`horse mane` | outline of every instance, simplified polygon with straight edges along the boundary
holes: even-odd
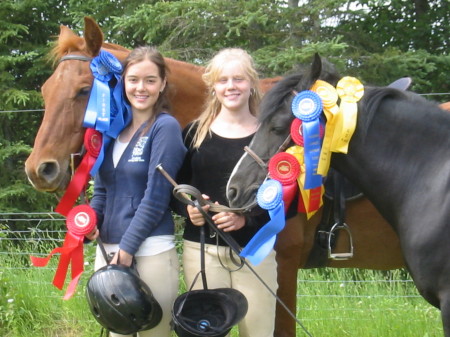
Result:
[[[260,109],[261,113],[259,117],[261,123],[263,123],[279,110],[286,102],[288,97],[292,95],[298,83],[304,79],[304,74],[302,73],[290,74],[292,75],[287,76],[277,83],[264,95],[260,104]]]
[[[408,113],[406,117],[410,120],[416,118],[420,123],[424,120],[429,120],[426,116],[436,115],[434,111],[440,109],[437,103],[430,101],[419,95],[413,92],[405,91],[387,87],[366,87],[363,98],[358,105],[358,110],[364,113],[358,113],[358,118],[362,126],[360,129],[364,137],[371,125],[374,118],[380,118],[380,116],[375,116],[375,112],[380,111],[380,105],[389,100],[401,100],[410,102],[412,106],[419,107],[424,106],[424,108],[420,114],[416,111]]]
[[[260,116],[260,123],[264,122],[284,105],[287,105],[290,100],[288,100],[289,96],[294,96],[296,91],[297,92],[310,89],[317,79],[325,81],[335,86],[341,77],[333,64],[325,59],[319,58],[320,64],[318,65],[313,63],[311,67],[300,66],[298,71],[285,77],[277,83],[264,95],[260,105],[260,111],[262,112]],[[314,75],[315,71],[320,71],[320,75]]]

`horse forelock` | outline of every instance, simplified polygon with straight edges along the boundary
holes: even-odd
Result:
[[[268,121],[275,114],[280,110],[285,103],[288,98],[292,95],[293,90],[298,90],[298,86],[299,82],[303,79],[304,75],[302,74],[294,74],[284,78],[273,86],[268,92],[264,95],[260,105],[260,123],[262,124]]]
[[[304,70],[285,77],[275,84],[263,97],[260,107],[260,122],[263,123],[269,119],[278,111],[282,109],[284,105],[288,103],[288,99],[293,97],[293,92],[298,92],[310,89],[317,79],[320,79],[329,83],[334,86],[335,86],[340,78],[339,74],[335,68],[334,65],[322,58],[321,70],[319,78],[311,78],[310,69],[302,69]]]
[[[78,51],[83,51],[85,44],[85,40],[78,36],[74,35],[66,38],[62,40],[61,39],[55,42],[54,46],[49,54],[50,61],[54,64],[58,62],[61,57],[71,52]]]

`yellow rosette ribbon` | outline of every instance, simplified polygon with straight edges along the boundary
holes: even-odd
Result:
[[[336,89],[341,100],[338,114],[336,120],[335,132],[334,132],[331,151],[343,153],[347,153],[348,149],[348,145],[356,127],[357,115],[357,102],[361,99],[364,94],[364,85],[356,78],[347,76],[342,78],[337,84]]]
[[[299,207],[299,209],[304,209],[308,220],[311,218],[323,204],[322,198],[324,191],[323,185],[316,188],[310,189],[305,189],[304,186],[306,174],[306,169],[304,161],[304,147],[297,145],[290,147],[284,151],[294,156],[298,161],[300,165],[300,174],[297,180],[299,188],[301,195],[301,200],[298,201],[303,203],[303,207]]]
[[[317,173],[323,176],[326,176],[330,165],[332,143],[336,125],[336,117],[339,112],[339,108],[337,104],[338,98],[337,90],[329,83],[321,80],[317,80],[310,90],[318,94],[322,101],[324,113],[327,119],[323,142],[318,164]]]

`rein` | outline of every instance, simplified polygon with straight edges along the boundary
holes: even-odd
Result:
[[[256,200],[252,203],[246,207],[236,208],[232,208],[224,205],[216,204],[210,201],[203,198],[201,193],[194,187],[190,185],[184,184],[178,185],[174,180],[164,169],[160,163],[156,168],[161,172],[164,176],[176,189],[176,195],[174,190],[174,195],[177,199],[183,203],[188,204],[195,206],[191,198],[192,196],[194,201],[196,199],[201,206],[209,205],[209,211],[216,212],[225,212],[246,213],[250,213],[253,208],[257,206]]]
[[[218,207],[218,209],[230,210],[232,209],[225,206],[213,204],[203,198],[200,191],[194,187],[189,185],[177,184],[173,179],[163,168],[160,163],[157,168],[168,180],[174,186],[173,193],[174,197],[184,204],[196,207],[203,216],[210,229],[227,244],[236,255],[240,256],[241,248],[231,235],[217,228],[209,214],[203,210],[202,206],[209,204],[212,206],[209,211],[213,211],[212,207]],[[241,258],[242,262],[266,288],[276,300],[296,322],[296,323],[300,325],[306,334],[311,337],[312,336],[303,324],[287,306],[267,284],[248,262],[245,258]],[[193,196],[192,200],[189,196]],[[206,285],[205,280],[203,285]]]

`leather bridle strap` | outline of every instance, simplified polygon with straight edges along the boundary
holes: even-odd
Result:
[[[93,58],[88,56],[71,54],[67,54],[69,55],[62,56],[59,61],[58,64],[64,61],[73,60],[88,62],[92,61]],[[71,156],[70,163],[71,173],[72,177],[73,177],[76,167],[75,161],[75,157],[79,156],[81,157],[83,156],[85,152],[84,145],[83,145],[80,152],[78,153],[73,153],[69,156]]]
[[[60,63],[67,60],[75,60],[89,62],[93,59],[92,57],[81,55],[69,54],[60,58],[59,63]]]
[[[202,206],[208,205],[211,212],[225,212],[244,213],[248,213],[256,204],[256,202],[248,207],[234,208],[214,203],[209,200],[204,199],[200,191],[194,187],[190,185],[183,184],[179,184],[174,187],[173,193],[176,198],[180,201],[184,203],[195,207],[195,200]]]
[[[252,150],[249,146],[244,146],[244,151],[251,156],[262,169],[267,170],[268,166],[268,164]],[[283,152],[287,148],[291,141],[291,135],[289,134],[277,150],[274,155],[280,152]]]

